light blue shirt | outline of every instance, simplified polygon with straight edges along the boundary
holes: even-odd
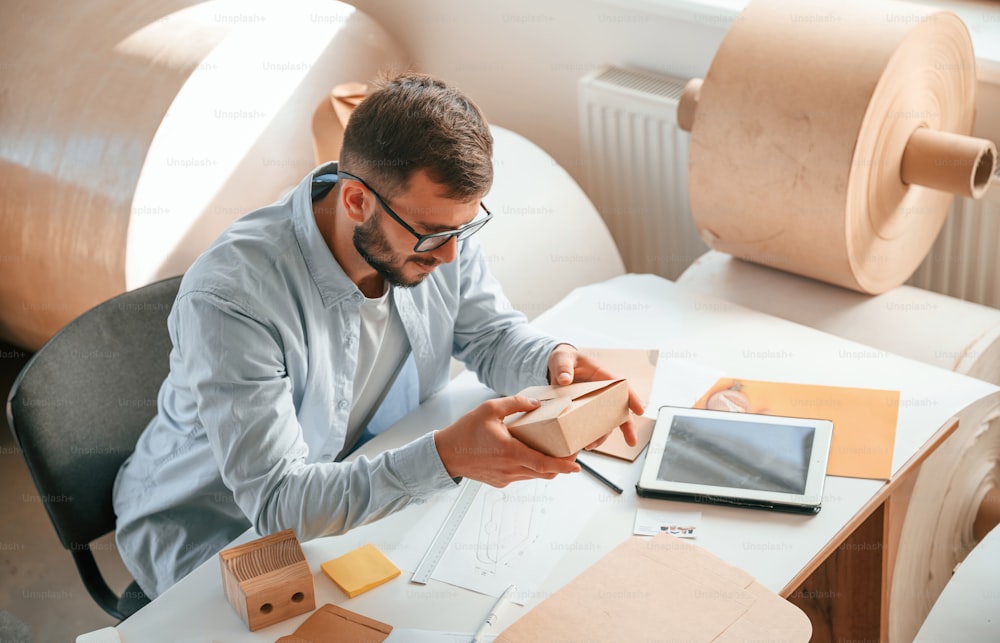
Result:
[[[341,269],[318,231],[311,206],[311,174],[279,202],[251,213],[231,225],[186,272],[168,321],[171,339],[170,372],[158,394],[158,412],[121,469],[115,484],[116,540],[126,565],[147,596],[155,597],[252,526],[261,536],[291,527],[301,541],[338,534],[381,517],[455,484],[442,465],[431,433],[397,449],[347,462],[335,461],[345,447],[357,359],[362,293]],[[373,433],[387,426],[447,384],[452,354],[466,364],[487,385],[503,395],[546,382],[547,358],[557,342],[529,326],[524,316],[513,309],[489,271],[477,239],[461,241],[456,261],[440,266],[415,288],[392,288],[393,303],[404,326],[411,354],[368,426]],[[314,173],[332,171],[329,165]]]

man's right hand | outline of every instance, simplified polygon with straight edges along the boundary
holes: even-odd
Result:
[[[558,473],[572,473],[581,470],[573,455],[562,458],[549,456],[529,447],[510,434],[502,419],[509,415],[538,408],[539,402],[519,395],[488,400],[443,429],[434,432],[434,437],[439,455],[449,475],[453,477],[465,477],[480,481],[497,488],[502,488],[514,481],[538,478],[553,479]]]

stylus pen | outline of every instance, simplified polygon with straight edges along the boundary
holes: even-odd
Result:
[[[582,461],[576,459],[577,464],[579,464],[583,470],[589,473],[602,483],[607,486],[618,494],[623,494],[623,489],[607,478],[598,472],[589,465]]]
[[[472,643],[481,643],[483,638],[492,627],[496,625],[502,609],[508,602],[508,600],[515,590],[515,585],[512,584],[506,588],[491,608],[489,613],[476,631],[472,639]]]

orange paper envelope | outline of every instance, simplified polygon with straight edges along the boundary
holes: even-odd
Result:
[[[829,419],[835,424],[827,473],[830,475],[861,478],[886,479],[891,478],[893,453],[899,402],[899,391],[855,388],[722,378],[695,403],[694,407],[795,417]]]

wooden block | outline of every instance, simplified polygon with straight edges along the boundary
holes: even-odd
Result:
[[[289,529],[219,552],[224,591],[230,603],[247,625],[253,631],[313,610],[315,606],[315,594],[312,574],[294,532]]]

